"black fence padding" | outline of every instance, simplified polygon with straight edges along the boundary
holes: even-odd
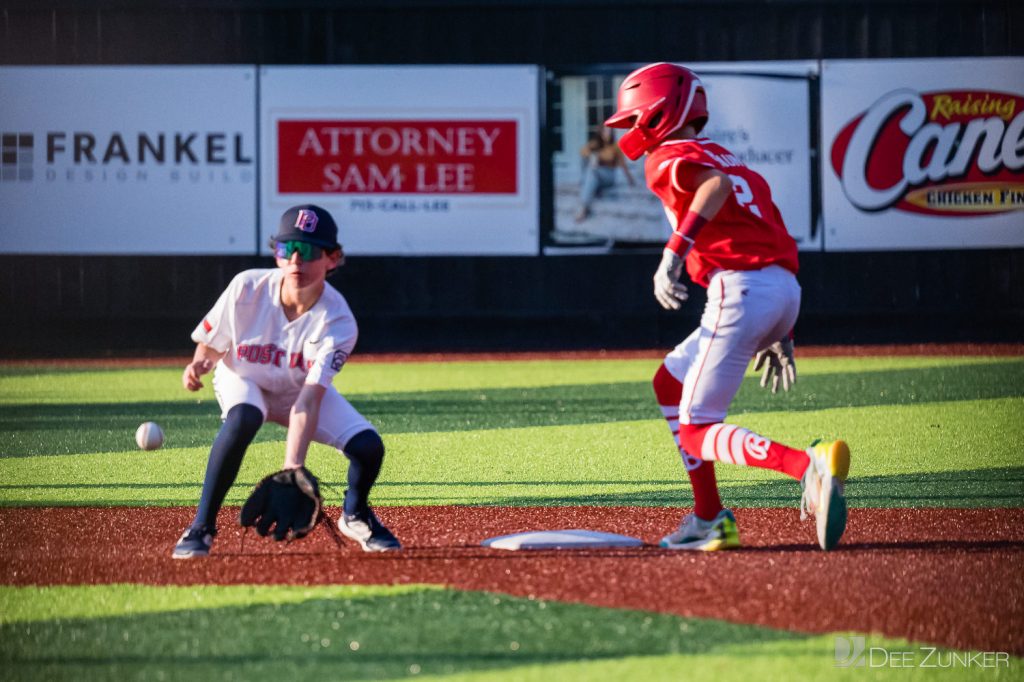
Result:
[[[620,255],[539,257],[441,257],[419,258],[354,257],[330,280],[348,299],[361,328],[357,352],[403,352],[653,348],[673,346],[698,324],[704,290],[691,285],[692,298],[679,313],[664,312],[653,299],[651,277],[659,256],[655,252]],[[270,258],[209,256],[4,256],[0,256],[0,352],[4,357],[190,354],[190,333],[236,272],[251,267],[273,267]],[[796,329],[800,343],[835,343],[1018,342],[1024,339],[1024,249],[1003,250],[801,254],[802,313]]]

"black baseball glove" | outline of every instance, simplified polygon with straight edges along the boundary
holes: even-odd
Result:
[[[318,479],[305,467],[294,469],[287,469],[268,475],[257,484],[241,509],[240,522],[243,527],[255,526],[257,533],[265,537],[273,530],[273,538],[278,541],[302,538],[314,528],[321,515],[323,502],[319,492]]]

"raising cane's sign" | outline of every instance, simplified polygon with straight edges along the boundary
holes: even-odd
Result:
[[[1024,210],[1024,96],[987,89],[952,89],[921,92],[910,89],[898,89],[888,92],[850,120],[835,137],[830,152],[832,166],[850,203],[862,211],[875,212],[890,208],[919,214],[964,217]]]
[[[328,194],[515,194],[517,190],[517,122],[513,120],[279,120],[278,125],[278,189],[279,193]]]

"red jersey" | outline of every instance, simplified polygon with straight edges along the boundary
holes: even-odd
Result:
[[[757,270],[772,265],[779,265],[796,274],[798,270],[797,246],[787,230],[780,214],[772,199],[770,188],[762,176],[748,168],[728,150],[706,138],[684,140],[671,140],[663,143],[649,153],[645,163],[645,175],[648,186],[661,200],[672,227],[676,229],[690,209],[694,194],[682,189],[681,180],[706,168],[712,168],[727,174],[732,182],[734,192],[714,218],[703,226],[686,258],[686,269],[693,282],[706,287],[713,270]]]

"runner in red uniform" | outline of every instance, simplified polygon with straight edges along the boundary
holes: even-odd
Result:
[[[629,74],[620,86],[617,111],[605,125],[626,130],[618,145],[634,161],[646,153],[645,174],[649,188],[660,198],[673,229],[654,277],[654,295],[664,308],[677,311],[688,298],[686,286],[680,282],[684,262],[691,281],[709,290],[700,326],[667,356],[653,379],[655,393],[690,476],[694,494],[695,512],[685,515],[678,529],[661,540],[661,547],[709,551],[740,546],[735,516],[720,500],[712,462],[717,461],[774,469],[802,482],[801,513],[816,515],[819,546],[826,550],[835,547],[846,527],[847,511],[843,491],[851,456],[843,440],[814,444],[805,451],[795,449],[723,421],[751,359],[757,353],[757,367],[768,362],[762,385],[772,380],[773,393],[780,381],[786,390],[795,378],[791,333],[800,305],[797,249],[772,198],[768,183],[723,147],[699,135],[708,119],[706,94],[697,74],[677,64],[655,63]]]
[[[708,169],[715,169],[727,175],[732,185],[735,201],[726,201],[715,215],[700,231],[700,248],[689,249],[686,259],[686,269],[693,282],[707,287],[711,273],[717,270],[757,270],[772,265],[779,265],[794,274],[798,271],[797,248],[772,200],[770,188],[763,177],[748,168],[728,150],[706,138],[669,140],[649,152],[645,165],[649,187],[662,201],[670,221],[675,229],[684,221],[694,201],[695,193],[682,188],[698,186],[697,176]],[[669,247],[680,254],[680,237],[674,237]]]

